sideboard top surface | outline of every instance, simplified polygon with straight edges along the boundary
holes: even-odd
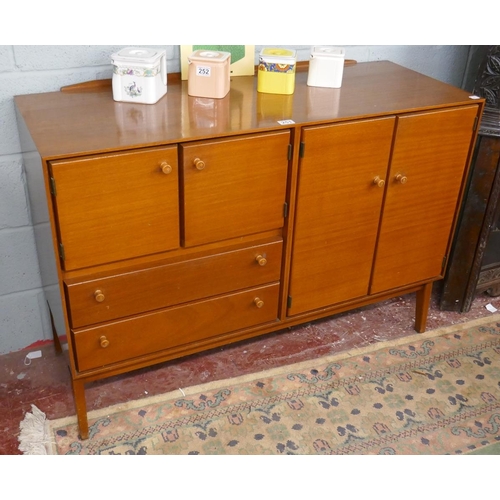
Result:
[[[50,159],[196,140],[277,129],[289,126],[278,122],[287,119],[299,126],[398,113],[437,107],[444,107],[473,102],[467,92],[388,61],[353,64],[345,67],[342,87],[338,89],[307,87],[307,71],[296,73],[295,93],[291,95],[266,94],[257,92],[257,76],[232,77],[229,95],[222,99],[211,99],[188,96],[186,81],[169,82],[166,95],[154,105],[114,102],[110,86],[93,92],[53,92],[16,96],[15,103],[29,130],[36,147],[43,158]]]

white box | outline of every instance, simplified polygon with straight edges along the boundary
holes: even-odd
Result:
[[[345,54],[345,49],[338,47],[313,47],[311,53],[311,58],[309,62],[309,66],[307,84],[309,86],[336,88],[341,88],[343,74]]]
[[[114,101],[154,104],[167,93],[167,70],[166,51],[162,50],[133,47],[127,47],[112,55],[113,72],[112,83],[113,97]]]

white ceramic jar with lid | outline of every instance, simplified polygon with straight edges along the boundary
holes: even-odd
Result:
[[[114,101],[154,104],[167,93],[167,70],[166,51],[157,49],[134,47],[127,47],[111,55],[113,67],[112,88]]]
[[[311,51],[311,57],[309,63],[307,85],[312,86],[319,87],[340,88],[342,83],[345,54],[345,49],[341,47],[313,47]]]

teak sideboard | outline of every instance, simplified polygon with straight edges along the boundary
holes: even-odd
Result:
[[[341,89],[307,87],[307,71],[297,72],[294,95],[258,94],[256,76],[233,77],[229,94],[221,100],[187,96],[187,81],[169,80],[167,94],[155,105],[114,102],[110,87],[15,96],[43,284],[55,335],[67,336],[72,381],[81,439],[89,437],[84,385],[89,382],[302,323],[416,291],[415,330],[425,331],[432,284],[443,276],[484,102],[464,91],[387,61],[346,65]]]

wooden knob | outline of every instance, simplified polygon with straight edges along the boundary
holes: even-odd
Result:
[[[97,302],[103,302],[105,299],[105,297],[102,291],[100,290],[96,290],[94,293],[94,297]]]
[[[267,264],[267,260],[264,256],[260,255],[257,255],[255,259],[260,266],[265,266]]]
[[[398,173],[395,178],[397,182],[402,183],[400,184],[405,184],[407,181],[407,177],[404,175],[400,173]]]
[[[193,162],[195,167],[199,170],[202,170],[206,167],[205,162],[198,158],[195,158]]]
[[[105,348],[109,346],[109,341],[105,336],[101,336],[99,340],[100,340],[100,346],[103,348]]]
[[[171,173],[172,171],[172,167],[166,162],[162,162],[160,166],[163,173],[167,175]]]
[[[373,181],[373,183],[377,185],[377,186],[381,188],[384,187],[385,183],[385,180],[382,179],[378,176],[376,176]]]
[[[259,299],[261,298],[258,298],[258,297],[254,299],[254,302],[257,308],[262,308],[264,304],[263,300]]]

